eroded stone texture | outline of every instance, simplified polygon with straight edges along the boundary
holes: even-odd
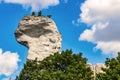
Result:
[[[95,67],[95,70],[97,74],[100,73],[104,73],[102,69],[102,68],[106,68],[105,64],[99,63],[97,63]]]
[[[89,66],[90,68],[93,72],[93,76],[97,76],[95,75],[99,73],[104,73],[102,69],[102,68],[106,68],[105,64],[101,63],[97,63],[96,65],[88,64],[87,63],[88,68]]]
[[[39,60],[43,60],[43,59],[51,54],[52,54],[56,52],[60,52],[61,46],[61,42],[62,40],[61,35],[58,31],[56,25],[53,20],[47,17],[39,16],[40,17],[32,16],[25,16],[20,22],[16,31],[15,30],[15,35],[18,42],[23,45],[27,47],[29,50],[28,49],[28,54],[27,59],[32,60],[36,58]]]

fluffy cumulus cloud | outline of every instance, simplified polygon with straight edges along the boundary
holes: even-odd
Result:
[[[17,71],[18,65],[19,60],[20,62],[19,57],[17,53],[12,53],[9,51],[7,51],[3,53],[1,48],[0,51],[0,75],[10,76],[16,69]]]
[[[23,7],[27,9],[28,8],[32,8],[32,11],[36,11],[47,8],[50,6],[54,6],[59,4],[61,2],[58,0],[4,0],[5,3],[10,3],[23,5]]]
[[[79,40],[83,40],[91,42],[95,44],[96,44],[96,49],[101,49],[103,53],[107,54],[116,53],[120,51],[120,34],[119,36],[120,32],[120,0],[86,0],[81,6],[80,8],[82,12],[81,12],[79,21],[85,23],[90,27],[84,31],[82,32],[84,33],[80,34]]]

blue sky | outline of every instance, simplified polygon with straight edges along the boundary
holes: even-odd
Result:
[[[119,24],[120,16],[120,1],[118,0],[114,1],[114,0],[67,0],[32,0],[25,0],[27,1],[21,0],[0,0],[0,42],[0,80],[8,80],[11,76],[12,80],[20,71],[23,66],[23,63],[25,63],[28,49],[18,43],[17,42],[14,35],[15,30],[16,30],[20,20],[21,20],[23,16],[31,14],[32,11],[36,11],[42,10],[43,15],[46,15],[51,14],[52,18],[55,22],[59,31],[62,35],[62,50],[71,49],[72,49],[74,53],[77,53],[82,52],[84,57],[88,58],[88,63],[91,63],[95,65],[97,63],[104,63],[105,59],[108,57],[115,57],[120,48],[120,39],[118,34],[120,33],[120,26],[119,28],[120,22]]]

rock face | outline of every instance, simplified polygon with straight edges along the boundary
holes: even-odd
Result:
[[[88,65],[93,72],[93,76],[96,76],[96,74],[101,73],[103,73],[102,68],[106,68],[105,64],[99,63],[98,62],[95,66],[90,64],[88,64]]]
[[[61,46],[61,42],[62,40],[61,35],[58,31],[56,25],[53,20],[47,17],[39,16],[25,16],[20,22],[16,31],[15,32],[15,36],[18,42],[23,45],[27,47],[29,49],[27,58],[28,60],[32,60],[36,58],[39,60],[43,60],[43,59],[51,54],[55,53],[56,52],[60,52]]]
[[[102,68],[106,68],[106,66],[105,65],[101,63],[97,63],[95,67],[95,73],[99,74],[97,73],[103,73]]]

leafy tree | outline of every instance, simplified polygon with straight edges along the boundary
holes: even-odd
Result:
[[[51,55],[43,60],[44,61],[38,61],[37,59],[33,60],[28,60],[24,66],[24,67],[21,72],[19,76],[17,76],[17,80],[90,80],[94,79],[92,77],[93,73],[90,69],[90,68],[86,66],[87,60],[87,59],[82,57],[82,53],[76,54],[72,54],[72,51],[70,50],[65,50],[67,51],[62,51],[61,54],[57,53],[56,53],[53,55]]]
[[[48,18],[51,18],[53,16],[51,15],[47,15]]]
[[[120,80],[120,53],[117,54],[119,55],[115,58],[111,58],[113,59],[108,58],[106,59],[105,64],[107,68],[103,68],[104,73],[101,73],[97,74],[97,80]]]
[[[35,12],[32,12],[32,16],[35,16]]]
[[[39,11],[38,14],[38,16],[42,16],[42,11]]]

